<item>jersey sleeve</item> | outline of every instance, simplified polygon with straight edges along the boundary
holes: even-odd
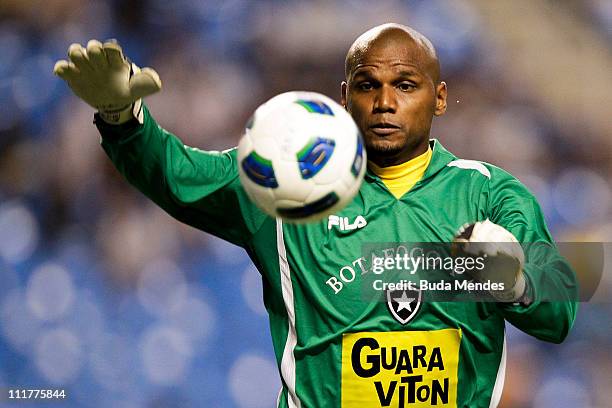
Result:
[[[102,136],[101,145],[120,173],[134,186],[176,219],[238,245],[245,246],[263,222],[266,216],[249,199],[240,183],[238,175],[236,149],[220,152],[209,152],[186,146],[175,136],[158,125],[144,106],[144,121],[141,125],[135,120],[124,125],[108,125],[96,115],[95,122]]]
[[[578,286],[576,276],[572,268],[560,254],[552,237],[546,226],[542,212],[536,198],[516,179],[498,168],[491,170],[491,177],[487,194],[488,216],[491,221],[509,230],[522,245],[525,252],[525,264],[524,271],[528,284],[528,294],[533,302],[527,306],[516,304],[498,304],[499,309],[506,320],[525,332],[539,339],[556,343],[562,342],[572,327],[577,312]]]

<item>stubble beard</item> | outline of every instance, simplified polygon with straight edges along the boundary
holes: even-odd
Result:
[[[378,141],[371,142],[366,143],[366,148],[369,159],[380,165],[385,165],[385,163],[394,161],[397,156],[404,150],[405,146],[398,142],[392,142],[386,143],[380,140]]]
[[[378,165],[383,167],[400,164],[410,158],[416,150],[420,148],[423,143],[428,143],[429,137],[422,137],[411,135],[411,137],[403,137],[393,140],[386,138],[375,138],[368,140],[366,139],[365,143],[369,160],[371,160]]]

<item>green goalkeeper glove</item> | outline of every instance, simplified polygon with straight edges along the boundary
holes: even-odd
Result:
[[[122,124],[136,117],[142,124],[141,98],[159,91],[161,87],[161,82],[157,73],[152,68],[139,68],[124,57],[121,47],[115,41],[110,41],[103,44],[96,40],[89,40],[86,50],[79,44],[72,44],[68,50],[69,61],[63,60],[57,61],[54,68],[54,73],[67,82],[69,86],[76,95],[88,104],[98,110],[102,119],[111,124]]]
[[[490,281],[504,284],[504,290],[490,290],[491,295],[497,300],[503,302],[517,302],[528,303],[526,296],[527,282],[523,271],[525,259],[523,250],[520,244],[511,232],[488,220],[466,225],[460,229],[453,242],[454,250],[473,256],[480,256],[485,257],[485,268],[480,271],[472,271],[471,275],[477,280],[483,282]]]

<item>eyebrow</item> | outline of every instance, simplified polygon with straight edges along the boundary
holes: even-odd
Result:
[[[412,76],[423,76],[418,71],[407,69],[409,70],[403,70],[398,73],[399,76],[407,76],[405,77]]]
[[[353,70],[353,73],[352,71],[353,76],[362,75],[367,75],[369,74],[372,67],[370,66],[360,66]]]
[[[354,78],[362,76],[371,77],[372,75],[370,68],[371,67],[363,66],[358,68],[353,72],[352,77]],[[403,69],[397,73],[397,76],[402,77],[421,77],[424,76],[417,71],[410,69]]]

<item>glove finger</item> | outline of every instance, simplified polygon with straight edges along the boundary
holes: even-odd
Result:
[[[68,50],[68,54],[70,61],[74,63],[79,70],[83,72],[92,71],[92,69],[88,60],[86,51],[79,43],[75,43],[70,46]]]
[[[156,71],[150,68],[144,68],[138,72],[134,73],[129,82],[131,96],[135,99],[141,98],[159,91],[161,88],[161,81]]]
[[[111,67],[119,67],[125,63],[125,59],[123,55],[122,48],[116,42],[112,41],[108,41],[103,44],[103,49],[106,55],[108,62]]]
[[[80,72],[76,66],[72,63],[68,61],[64,60],[60,60],[56,62],[53,70],[54,74],[65,80],[69,81],[76,79]]]
[[[102,45],[98,40],[92,39],[87,43],[87,47],[86,51],[91,65],[94,69],[103,69],[108,67],[108,63]]]

